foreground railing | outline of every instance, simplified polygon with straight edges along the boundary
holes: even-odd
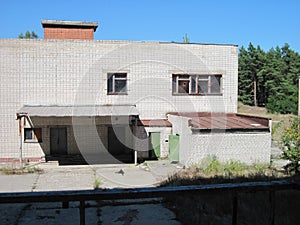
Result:
[[[233,193],[232,202],[232,225],[237,225],[238,197],[239,193],[248,192],[268,191],[270,195],[271,207],[271,216],[272,220],[271,224],[274,224],[274,216],[275,192],[280,190],[293,189],[299,189],[299,184],[291,181],[281,180],[282,181],[259,182],[230,183],[222,184],[215,184],[197,185],[187,186],[165,187],[136,188],[128,189],[105,189],[93,190],[71,191],[61,191],[39,192],[29,192],[7,193],[0,193],[0,204],[9,203],[22,203],[45,202],[62,202],[62,208],[69,208],[69,202],[77,201],[80,202],[79,210],[80,214],[80,225],[85,225],[85,202],[92,200],[110,200],[123,199],[152,198],[161,197],[176,196],[176,194],[191,193],[203,194],[217,192],[229,192]]]

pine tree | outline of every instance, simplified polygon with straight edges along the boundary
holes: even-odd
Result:
[[[269,112],[290,113],[297,114],[298,88],[298,77],[300,73],[300,57],[298,53],[290,49],[288,43],[281,48],[278,47],[270,49],[268,52],[264,52],[259,46],[255,47],[250,42],[248,49],[241,47],[239,54],[239,98],[244,104],[251,105],[266,106]]]
[[[27,30],[24,36],[23,33],[20,33],[18,37],[20,39],[37,39],[38,37],[38,35],[33,31],[30,32],[28,31]]]

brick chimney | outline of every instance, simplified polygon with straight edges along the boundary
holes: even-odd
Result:
[[[98,27],[98,23],[96,22],[85,22],[73,21],[51,20],[42,20],[42,25],[44,29],[44,39],[68,39],[89,40],[93,40],[94,38],[94,33]]]

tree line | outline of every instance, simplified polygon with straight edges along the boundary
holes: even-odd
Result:
[[[261,106],[265,106],[269,112],[276,112],[286,114],[290,113],[297,114],[298,106],[298,78],[300,74],[300,55],[296,52],[292,50],[288,44],[286,44],[282,47],[273,48],[268,51],[264,51],[260,46],[255,47],[251,42],[247,49],[243,47],[240,48],[239,53],[239,100],[246,105]]]

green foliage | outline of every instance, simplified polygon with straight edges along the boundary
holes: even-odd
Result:
[[[300,140],[299,131],[300,127],[298,118],[293,118],[290,122],[290,126],[285,129],[282,138],[282,142],[285,149],[283,152],[283,157],[288,160],[291,162],[287,165],[287,169],[296,173],[300,173]]]
[[[248,169],[247,165],[238,161],[219,162],[216,157],[208,157],[200,163],[199,168],[202,168],[204,174],[211,175],[211,174],[215,175],[222,176],[229,178],[233,176],[241,175],[243,173]]]
[[[99,188],[101,184],[101,180],[97,178],[95,178],[94,183],[93,185],[94,189],[99,189]]]
[[[33,31],[30,32],[28,31],[27,30],[24,36],[23,33],[20,33],[18,37],[20,39],[37,39],[38,37],[38,35]]]
[[[183,38],[183,43],[190,43],[190,40],[187,34],[185,34],[185,36]]]
[[[266,106],[267,110],[273,113],[275,112],[285,114],[291,113],[296,114],[297,112],[298,90],[298,76],[300,73],[300,55],[289,48],[289,44],[285,44],[282,48],[277,47],[271,49],[267,52],[263,51],[260,46],[254,47],[250,42],[248,49],[241,47],[239,54],[239,99],[243,104],[250,105]]]
[[[27,167],[26,169],[27,171],[25,172],[30,173],[41,173],[44,171],[42,169],[35,167]]]
[[[281,120],[273,126],[272,127],[272,138],[273,136],[277,130],[281,127],[284,122],[284,120]]]
[[[221,171],[222,170],[222,166],[220,162],[216,159],[214,159],[206,166],[208,167],[204,168],[204,173],[208,174],[213,173],[217,173]]]
[[[0,169],[0,172],[5,175],[19,175],[29,173],[42,173],[43,171],[42,169],[35,167],[16,168],[14,167],[4,167]]]

